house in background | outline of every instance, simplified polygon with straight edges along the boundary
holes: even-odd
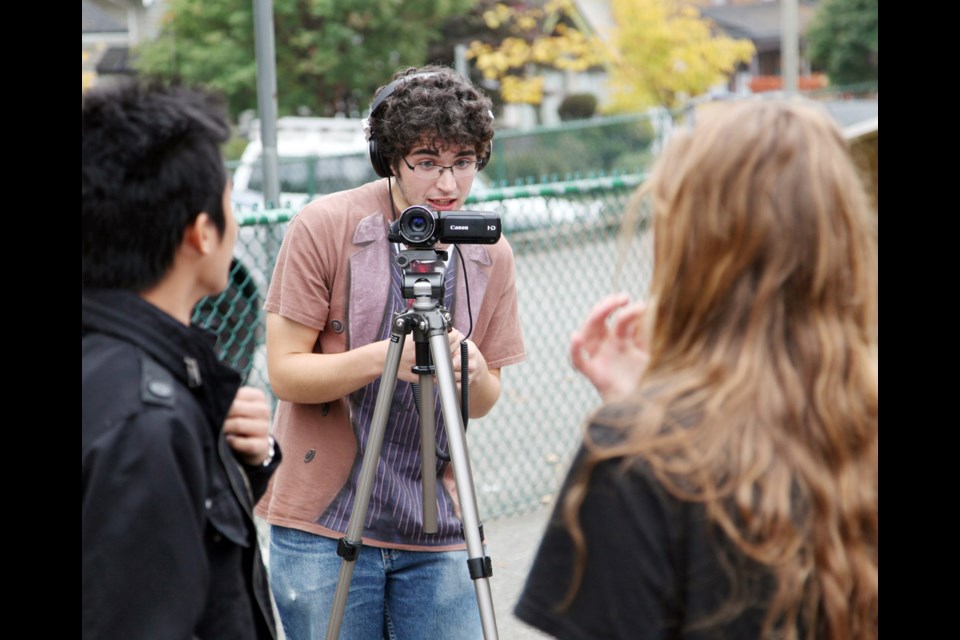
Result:
[[[154,38],[158,33],[164,5],[160,0],[82,0],[82,84],[84,89],[96,83],[108,81],[113,78],[131,75],[134,71],[130,61],[130,49],[140,42]]]
[[[601,105],[609,93],[606,68],[600,67],[584,71],[566,71],[539,66],[536,73],[543,80],[543,96],[540,105],[522,104],[504,104],[500,125],[509,129],[517,128],[524,129],[540,125],[545,126],[558,125],[561,121],[558,110],[565,97],[574,94],[593,94]],[[610,0],[573,0],[573,6],[569,19],[576,29],[589,36],[597,36],[603,40],[610,41],[615,37],[615,27],[610,6]],[[556,13],[545,20],[548,32],[556,22]]]
[[[163,0],[82,0],[83,87],[133,73],[129,52],[136,44],[157,36],[164,5]],[[782,89],[780,74],[782,33],[781,0],[688,0],[721,32],[730,37],[748,39],[754,44],[757,53],[750,62],[739,69],[726,88],[736,94]],[[603,103],[608,95],[606,68],[599,68],[581,72],[540,69],[545,84],[543,102],[537,107],[510,104],[503,114],[505,126],[524,128],[537,124],[551,125],[560,123],[558,109],[564,98],[572,94],[590,93]],[[616,31],[609,0],[574,0],[574,21],[577,28],[609,41],[615,37]],[[806,44],[804,35],[820,4],[815,0],[789,0],[798,3],[799,90],[812,90],[825,85],[823,76],[812,73],[805,55]]]
[[[782,89],[781,54],[783,27],[781,0],[751,0],[711,1],[696,2],[702,16],[712,22],[718,31],[731,38],[750,40],[757,51],[750,62],[739,69],[728,88],[735,93],[755,93]],[[821,74],[813,74],[806,53],[806,32],[816,13],[818,3],[810,0],[793,0],[797,5],[798,76],[798,89],[802,92],[826,87],[826,78]]]
[[[712,23],[716,31],[732,38],[750,40],[757,51],[750,62],[738,69],[726,87],[727,91],[743,94],[781,89],[781,51],[783,32],[780,0],[688,0],[689,4],[696,6],[703,17]],[[561,122],[557,110],[565,96],[576,93],[592,93],[602,105],[608,94],[606,69],[595,69],[584,72],[570,72],[543,69],[538,72],[544,77],[544,95],[538,115],[530,105],[509,105],[504,114],[508,126],[524,128],[536,124],[551,125]],[[609,0],[575,0],[574,21],[581,30],[609,42],[616,38],[616,27]],[[800,67],[798,71],[798,90],[807,91],[824,87],[827,79],[812,72],[805,53],[806,48],[805,33],[815,15],[819,3],[815,0],[792,0],[797,2],[798,56]]]

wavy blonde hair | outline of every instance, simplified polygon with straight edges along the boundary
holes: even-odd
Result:
[[[607,459],[643,460],[668,490],[682,500],[702,503],[708,516],[742,555],[768,569],[775,584],[764,625],[764,635],[797,638],[799,634],[837,639],[878,637],[878,268],[869,203],[841,132],[831,117],[814,104],[792,101],[743,101],[706,107],[691,130],[673,136],[640,192],[653,212],[654,270],[649,300],[648,368],[628,402],[637,411],[600,411],[590,419],[623,430],[624,439],[614,447],[585,439],[587,454],[563,507],[579,558],[567,603],[576,593],[587,557],[578,516],[592,468]]]

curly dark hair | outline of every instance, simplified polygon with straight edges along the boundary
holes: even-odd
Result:
[[[454,70],[443,66],[429,65],[421,68],[409,67],[394,74],[392,82],[409,76],[411,79],[397,83],[392,93],[374,108],[369,117],[370,136],[375,137],[379,154],[396,173],[401,158],[408,154],[426,137],[430,144],[437,149],[450,145],[475,148],[478,157],[483,161],[489,157],[494,133],[492,110],[492,103],[488,96]],[[379,96],[389,84],[379,87],[375,96]]]

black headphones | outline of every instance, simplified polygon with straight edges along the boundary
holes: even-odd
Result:
[[[377,142],[372,130],[372,119],[383,102],[394,93],[398,86],[412,79],[429,77],[437,74],[437,72],[423,72],[400,77],[387,85],[375,98],[370,108],[369,114],[364,123],[364,129],[368,144],[368,152],[370,161],[375,173],[381,177],[390,177],[394,175],[389,163],[380,152]],[[492,144],[486,154],[478,159],[478,170],[482,170],[489,160],[492,150]]]

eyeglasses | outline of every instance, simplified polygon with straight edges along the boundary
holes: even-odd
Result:
[[[455,178],[464,178],[474,175],[478,171],[479,165],[477,160],[473,159],[459,159],[449,166],[440,165],[430,160],[425,160],[412,165],[404,158],[402,158],[407,167],[417,176],[426,179],[439,179],[445,170],[450,170]]]

